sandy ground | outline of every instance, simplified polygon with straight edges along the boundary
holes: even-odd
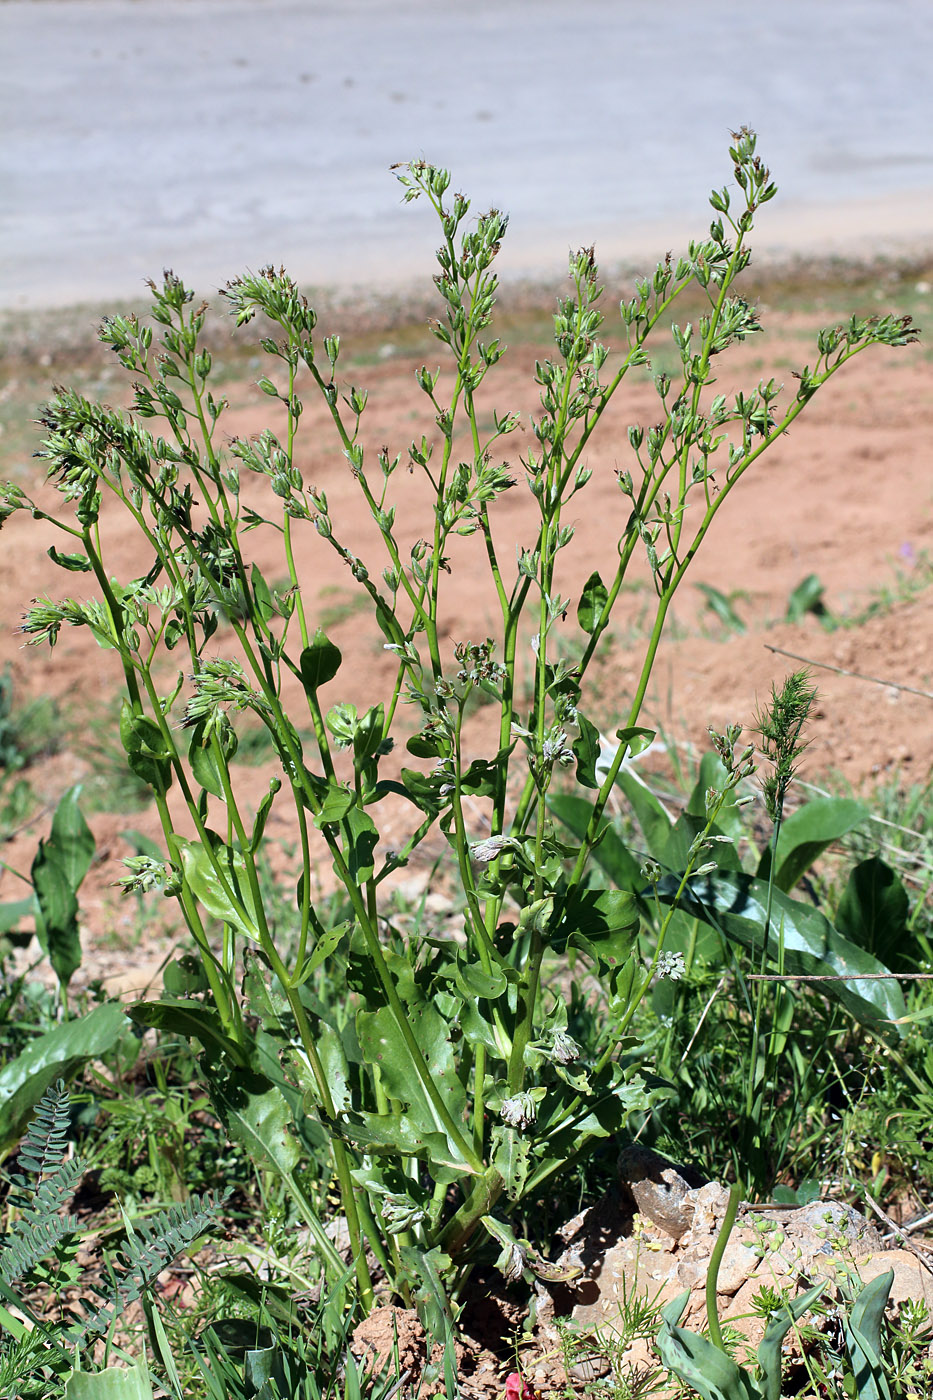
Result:
[[[643,718],[673,741],[703,745],[707,724],[752,723],[757,703],[797,662],[774,648],[811,661],[821,691],[804,775],[817,783],[843,779],[868,794],[875,782],[926,782],[933,766],[933,659],[929,643],[933,590],[920,588],[933,560],[933,481],[930,434],[933,389],[928,354],[922,346],[863,353],[820,393],[794,427],[741,482],[717,520],[680,597],[659,654]],[[64,752],[27,776],[49,802],[89,767],[80,715],[100,738],[100,713],[110,713],[118,680],[112,654],[97,651],[82,632],[64,633],[54,651],[22,647],[15,623],[32,597],[74,590],[81,576],[61,574],[44,554],[54,536],[48,527],[19,514],[4,527],[0,568],[0,665],[11,662],[19,693],[54,695],[71,726]],[[309,528],[300,539],[300,567],[312,621],[322,617],[345,659],[325,698],[366,705],[384,697],[392,675],[380,634],[360,609],[352,578]],[[565,553],[561,594],[573,600],[594,566],[609,576],[626,514],[614,471],[627,464],[626,424],[654,421],[655,391],[647,381],[633,385],[587,458],[594,476],[571,510],[577,536]],[[387,341],[353,375],[371,394],[364,420],[367,445],[399,451],[433,427],[413,375],[424,356]],[[306,481],[326,491],[336,531],[377,575],[384,563],[353,477],[311,407],[306,411],[298,457]],[[600,652],[584,707],[609,732],[622,721],[641,662],[652,595],[643,577],[622,600],[614,636]],[[158,836],[154,811],[95,815],[100,857],[84,894],[91,944],[139,927],[111,888],[128,849],[117,833],[130,826]],[[452,663],[454,642],[497,634],[496,617],[484,553],[476,538],[457,541],[444,589],[445,646]],[[810,361],[815,314],[771,312],[764,313],[769,332],[719,366],[723,393],[772,371],[791,382],[789,365]],[[533,368],[543,346],[516,337],[495,378],[486,408],[534,410]],[[533,540],[536,507],[521,483],[497,502],[493,524],[501,560]],[[232,403],[225,422],[228,434],[252,434],[271,423],[268,401],[251,382],[239,378],[224,386]],[[129,522],[105,507],[101,524],[108,567],[116,577],[132,577],[143,567]],[[432,521],[417,477],[400,470],[393,479],[402,541],[429,536]],[[819,577],[829,613],[849,623],[829,631],[809,614],[795,625],[782,621],[791,591],[811,572]],[[695,585],[703,582],[730,596],[748,631],[736,636],[716,621]],[[262,529],[249,537],[261,568],[272,579],[282,576],[276,536]],[[42,822],[27,827],[2,853],[14,868],[27,869]],[[468,735],[474,752],[488,756],[496,749],[489,711],[480,710]],[[271,770],[240,768],[247,806],[258,804]],[[270,838],[287,843],[294,835],[284,811],[269,824]],[[525,431],[505,444],[515,472],[530,435]],[[580,639],[572,606],[563,630],[571,652]],[[17,898],[22,888],[8,875],[0,876],[0,899]]]

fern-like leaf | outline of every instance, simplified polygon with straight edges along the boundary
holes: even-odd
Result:
[[[0,1279],[9,1285],[22,1279],[40,1262],[77,1232],[78,1224],[75,1216],[61,1213],[71,1200],[85,1167],[78,1157],[67,1159],[68,1097],[63,1081],[59,1081],[43,1094],[19,1151],[19,1166],[36,1178],[33,1182],[21,1173],[13,1177],[9,1203],[21,1212],[11,1231],[0,1241]]]
[[[48,1088],[35,1109],[35,1113],[19,1148],[18,1157],[20,1169],[40,1179],[50,1173],[65,1158],[67,1150],[66,1138],[69,1125],[69,1098],[64,1081],[60,1080]],[[26,1185],[22,1177],[14,1177],[14,1182],[19,1185]]]
[[[70,1334],[70,1341],[82,1347],[91,1337],[104,1333],[119,1314],[153,1285],[161,1272],[200,1235],[204,1232],[221,1211],[229,1193],[229,1189],[217,1198],[206,1192],[202,1197],[192,1196],[188,1202],[167,1208],[149,1221],[141,1222],[129,1237],[118,1255],[118,1267],[112,1272],[111,1287],[107,1292],[95,1290],[104,1300],[102,1306],[84,1318]]]

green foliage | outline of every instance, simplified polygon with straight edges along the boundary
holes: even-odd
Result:
[[[848,359],[874,345],[905,346],[917,336],[909,317],[859,318],[822,333],[789,401],[772,379],[729,396],[714,393],[713,359],[760,330],[757,311],[734,291],[757,212],[776,192],[746,128],[729,148],[739,192],[713,191],[710,235],[662,262],[620,307],[619,345],[607,344],[594,250],[571,255],[569,293],[556,304],[553,353],[534,367],[540,409],[529,418],[490,407],[488,378],[506,350],[493,331],[497,257],[508,219],[495,209],[468,223],[469,204],[443,170],[419,160],[397,169],[405,200],[425,199],[439,221],[439,318],[430,324],[449,369],[417,371],[432,435],[372,451],[365,389],[346,377],[339,336],[319,334],[316,313],[288,276],[269,267],[234,280],[224,291],[237,330],[259,318],[271,426],[251,439],[227,437],[204,334],[207,310],[173,273],[153,288],[152,325],[114,315],[100,333],[134,383],[131,410],[118,412],[64,388],[44,408],[42,456],[62,507],[48,512],[9,484],[0,515],[24,508],[66,535],[68,552],[51,556],[65,571],[86,573],[97,597],[35,600],[25,616],[26,637],[53,647],[63,627],[78,627],[118,657],[125,683],[119,733],[130,771],[153,792],[166,850],[129,860],[125,889],[174,896],[191,937],[190,958],[160,999],[129,1008],[135,1024],[186,1038],[199,1049],[206,1090],[229,1135],[281,1183],[316,1244],[325,1284],[339,1300],[351,1290],[314,1192],[324,1162],[337,1182],[361,1306],[373,1305],[372,1257],[395,1294],[417,1306],[432,1340],[448,1343],[469,1271],[495,1259],[514,1278],[548,1266],[511,1220],[573,1165],[670,1091],[646,1070],[635,1018],[670,962],[682,923],[703,909],[726,938],[770,947],[770,921],[730,842],[738,786],[751,770],[751,747],[737,754],[738,726],[721,735],[707,788],[672,822],[628,764],[654,737],[639,721],[660,639],[675,594],[722,505],[747,471]],[[696,324],[671,325],[676,373],[658,373],[651,424],[629,426],[627,466],[619,469],[619,538],[610,574],[593,573],[578,598],[561,596],[562,560],[591,475],[585,457],[630,372],[646,366],[661,323],[688,292],[702,301]],[[646,563],[655,604],[635,687],[610,745],[590,716],[589,673],[631,569]],[[347,670],[303,589],[297,559],[345,568],[395,668],[380,695]],[[463,945],[394,919],[388,881],[431,839],[444,843],[464,914]],[[373,558],[355,554],[337,508],[302,476],[308,396],[330,430],[371,519]],[[492,637],[446,639],[445,575],[469,547],[487,562],[497,602]],[[281,934],[261,875],[266,826],[273,811],[293,831],[300,867],[288,941]],[[255,812],[247,810],[234,768],[243,724],[264,729],[280,768]],[[784,895],[806,966],[839,968],[850,947]],[[537,527],[515,561],[499,505],[519,474],[537,509]],[[46,897],[41,915],[64,987],[75,952],[72,905]],[[117,580],[107,562],[112,506],[138,531],[140,575]],[[612,837],[605,813],[620,791],[633,803],[652,855],[646,860]],[[409,539],[396,474],[405,465],[427,497],[430,539]],[[838,995],[873,1024],[897,1002],[867,994],[848,968]],[[145,1231],[126,1257],[125,1286],[146,1288],[158,1247]],[[281,541],[281,586],[268,582],[247,545],[254,529]],[[468,717],[479,696],[498,721],[486,751],[474,753]],[[549,807],[563,773],[580,789],[559,836]],[[341,893],[341,912],[313,898],[316,864],[325,860]],[[167,1243],[183,1245],[198,1222],[193,1207],[162,1222]],[[386,845],[382,801],[391,796],[409,818]],[[599,979],[605,1015],[586,1012],[585,978]],[[719,882],[743,900],[742,918],[716,903]],[[500,454],[521,425],[527,429],[517,467]],[[779,869],[793,874],[793,832]],[[532,676],[526,700],[519,684],[526,660]],[[875,963],[857,948],[856,974]],[[399,722],[404,702],[417,728]]]
[[[221,1209],[222,1199],[193,1198],[184,1206],[174,1206],[134,1226],[125,1216],[126,1239],[121,1251],[107,1257],[109,1288],[84,1280],[80,1295],[81,1317],[74,1316],[63,1304],[64,1287],[74,1278],[73,1260],[78,1233],[78,1219],[65,1211],[86,1169],[79,1156],[68,1156],[69,1100],[63,1080],[45,1091],[19,1150],[20,1172],[13,1178],[6,1209],[13,1213],[13,1224],[0,1243],[0,1395],[18,1400],[59,1394],[58,1385],[91,1341],[112,1327],[120,1312],[132,1302],[150,1293],[160,1272],[212,1224]],[[96,1400],[97,1396],[130,1400],[151,1394],[144,1360],[126,1372],[118,1368],[101,1373],[86,1356],[89,1373],[66,1380],[65,1394]],[[26,1298],[26,1290],[40,1282],[55,1301],[47,1316],[40,1316]],[[32,1331],[19,1320],[19,1315],[28,1318]]]

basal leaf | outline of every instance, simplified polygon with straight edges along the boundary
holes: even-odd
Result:
[[[60,1078],[67,1082],[89,1062],[109,1052],[119,1041],[128,1023],[123,1008],[117,1002],[107,1002],[97,1006],[84,1017],[70,1020],[33,1039],[25,1050],[0,1068],[0,1159],[6,1156],[18,1142],[37,1104],[51,1083]]]
[[[837,929],[857,945],[880,959],[895,971],[901,971],[910,965],[910,937],[908,931],[909,899],[905,889],[895,872],[880,857],[872,857],[855,866],[850,873],[846,888],[838,906],[835,920]]]
[[[843,979],[815,984],[823,994],[838,999],[859,1022],[884,1034],[890,1034],[887,1024],[904,1014],[904,999],[896,982],[887,980],[865,981],[865,975],[886,973],[886,967],[840,934],[818,910],[775,889],[767,949],[773,961],[777,958],[781,933],[785,967],[788,974],[817,975]],[[689,881],[679,906],[760,957],[764,937],[767,884],[741,872],[723,871]],[[664,878],[658,887],[659,898],[669,903],[674,897],[680,880],[675,876]]]
[[[834,842],[861,824],[869,815],[868,808],[854,800],[828,797],[812,799],[782,822],[777,849],[775,884],[788,893],[823,852]],[[759,879],[768,879],[771,863],[771,852],[769,846],[762,855],[757,874]]]

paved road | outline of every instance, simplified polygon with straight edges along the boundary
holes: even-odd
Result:
[[[436,240],[427,209],[402,207],[388,165],[421,154],[452,167],[457,188],[512,213],[503,270],[531,275],[562,266],[567,247],[594,239],[604,261],[662,249],[686,231],[702,232],[708,189],[728,179],[727,133],[743,121],[753,125],[782,192],[764,226],[764,244],[789,249],[829,245],[861,254],[910,242],[933,247],[933,3],[929,0],[783,0],[777,4],[706,0],[222,0],[0,0],[0,255],[0,307],[45,306],[138,295],[142,279],[169,265],[207,292],[244,267],[283,259],[300,278],[319,284],[399,284],[425,268]]]

